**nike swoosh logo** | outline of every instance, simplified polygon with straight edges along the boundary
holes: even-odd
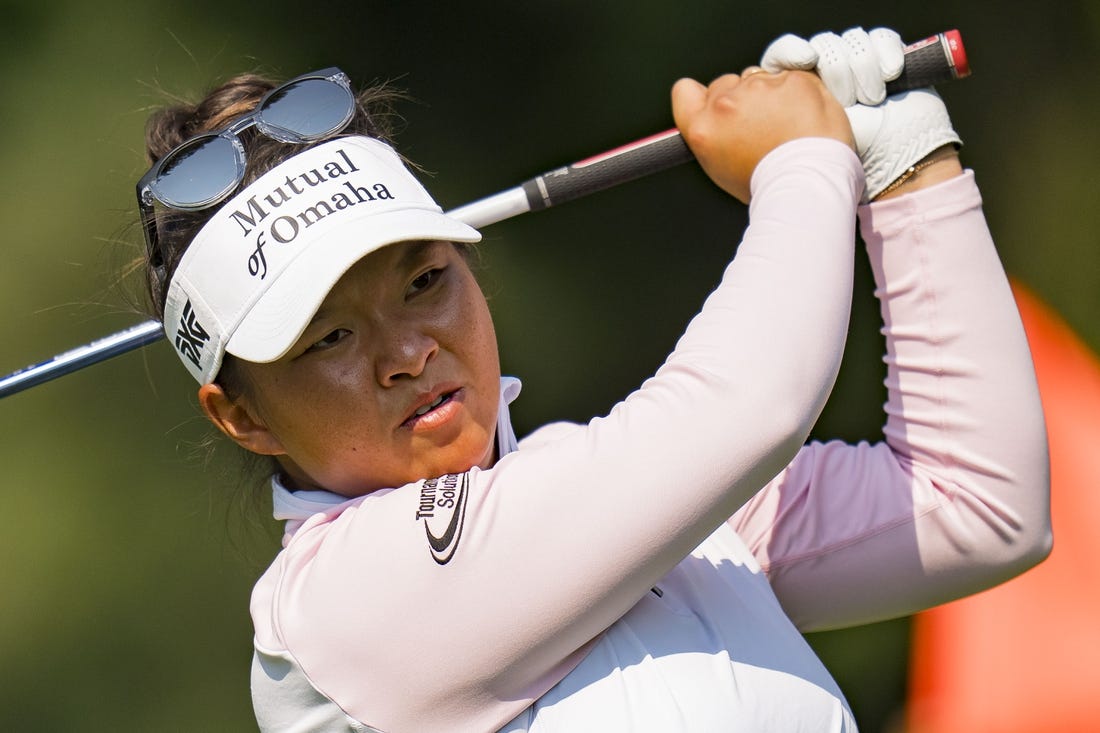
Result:
[[[446,564],[453,556],[457,548],[462,532],[467,495],[468,474],[461,474],[461,484],[457,493],[454,510],[444,533],[440,536],[435,535],[430,528],[425,518],[424,525],[427,538],[433,558],[440,565]]]

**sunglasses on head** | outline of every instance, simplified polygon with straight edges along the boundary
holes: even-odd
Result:
[[[197,211],[214,206],[229,197],[243,179],[246,168],[246,154],[239,137],[241,132],[254,126],[265,136],[285,143],[309,143],[345,129],[354,116],[356,103],[348,77],[339,69],[332,67],[300,76],[277,87],[266,94],[254,110],[219,130],[199,135],[184,142],[158,160],[136,185],[136,194],[149,257],[155,266],[163,264],[158,242],[154,202],[181,211]]]

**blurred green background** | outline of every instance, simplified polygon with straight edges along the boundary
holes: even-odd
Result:
[[[1095,350],[1100,347],[1100,208],[1097,201],[1100,5],[1096,0],[1040,4],[1013,0],[995,4],[818,2],[754,3],[708,0],[671,4],[654,2],[295,3],[271,0],[261,4],[7,1],[0,2],[0,221],[3,226],[0,279],[0,370],[3,374],[141,320],[119,293],[120,270],[137,253],[133,185],[142,172],[141,133],[146,112],[172,95],[194,97],[216,80],[253,68],[285,76],[336,63],[358,81],[393,79],[418,100],[403,106],[402,151],[433,173],[427,183],[445,207],[460,205],[540,172],[671,126],[667,90],[679,76],[708,79],[754,62],[768,41],[781,33],[887,24],[912,41],[954,26],[963,32],[975,76],[942,89],[986,198],[987,212],[1008,270],[1052,304]],[[275,551],[277,529],[267,513],[266,487],[242,474],[233,451],[219,451],[209,463],[201,445],[209,432],[194,406],[194,386],[163,342],[0,402],[1,503],[8,521],[0,536],[0,730],[245,731],[254,729],[248,690],[251,632],[247,606],[251,584]],[[606,410],[655,369],[716,280],[745,223],[743,208],[720,195],[692,165],[550,211],[503,223],[486,230],[483,279],[495,310],[505,371],[523,377],[526,391],[513,410],[521,434],[550,419],[584,419]],[[846,691],[864,731],[896,730],[904,695],[908,622],[897,621],[810,637]],[[837,390],[817,429],[818,437],[876,438],[882,418],[881,346],[868,269],[861,258],[851,340]]]

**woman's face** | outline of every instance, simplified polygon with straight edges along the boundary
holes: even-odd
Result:
[[[462,254],[449,242],[410,242],[387,246],[358,261],[335,285],[295,346],[281,359],[270,364],[241,363],[245,392],[241,401],[251,417],[269,431],[275,453],[294,488],[322,488],[349,496],[480,466],[487,467],[494,461],[494,437],[498,409],[500,368],[495,334],[485,298]]]

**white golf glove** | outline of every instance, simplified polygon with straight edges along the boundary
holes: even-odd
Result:
[[[876,28],[868,32],[860,28],[852,28],[839,35],[829,32],[819,33],[808,40],[789,34],[780,37],[767,48],[760,62],[761,68],[772,72],[788,69],[815,70],[828,89],[846,109],[867,179],[863,202],[873,199],[909,168],[936,149],[946,144],[961,145],[961,140],[952,127],[945,105],[933,89],[921,89],[886,97],[885,83],[900,75],[904,64],[904,45],[899,35],[890,29]]]

